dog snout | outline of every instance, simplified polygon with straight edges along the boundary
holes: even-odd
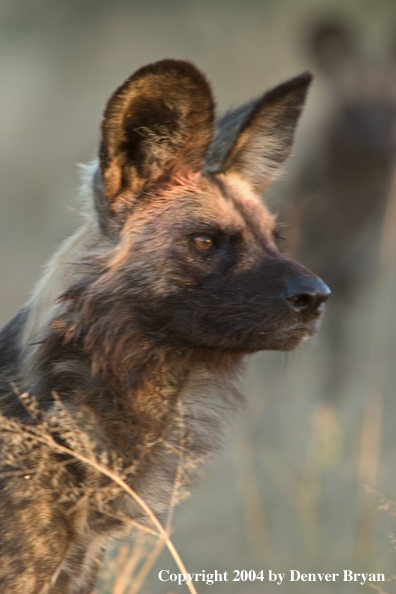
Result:
[[[288,285],[286,295],[287,300],[295,312],[310,316],[319,314],[323,311],[323,307],[331,292],[328,286],[319,278],[304,275],[293,278]]]

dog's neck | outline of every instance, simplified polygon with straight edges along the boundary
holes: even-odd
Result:
[[[89,325],[83,324],[80,328],[73,312],[69,308],[63,315],[54,320],[41,347],[36,353],[33,376],[34,380],[29,387],[33,394],[37,394],[43,407],[51,406],[52,395],[55,391],[71,412],[85,405],[92,413],[94,421],[111,440],[115,449],[122,452],[128,459],[140,458],[160,441],[166,440],[177,431],[175,419],[180,419],[185,408],[192,416],[191,410],[196,406],[203,410],[202,402],[205,401],[205,414],[212,415],[211,408],[233,408],[240,399],[240,393],[235,387],[235,377],[239,370],[242,357],[234,353],[222,353],[196,349],[178,349],[162,347],[141,335],[128,333],[127,338],[121,333],[117,336],[121,343],[107,341],[92,334]],[[108,336],[115,338],[118,334],[110,332]]]

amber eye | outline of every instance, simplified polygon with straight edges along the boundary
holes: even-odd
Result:
[[[208,237],[209,236],[199,235],[201,236],[196,236],[192,238],[193,242],[199,249],[208,251],[209,250],[214,246],[214,242],[212,238]]]

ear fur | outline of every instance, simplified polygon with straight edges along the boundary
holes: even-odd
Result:
[[[304,104],[312,76],[308,71],[274,88],[258,99],[227,113],[218,121],[215,134],[207,160],[207,171],[220,173],[235,172],[245,177],[259,193],[274,180],[281,165],[290,154],[296,126]]]
[[[210,88],[204,76],[189,62],[174,60],[164,60],[149,65],[140,69],[128,79],[111,97],[106,108],[102,125],[102,136],[99,155],[102,183],[107,201],[112,205],[124,190],[132,197],[144,187],[157,179],[171,174],[173,170],[198,171],[204,169],[204,161],[213,135],[214,117],[214,105]]]

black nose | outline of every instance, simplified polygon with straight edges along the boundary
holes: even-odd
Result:
[[[328,287],[320,278],[307,276],[298,276],[291,280],[287,288],[287,299],[292,307],[296,312],[309,315],[318,314],[323,311],[323,303],[327,300],[331,293],[330,289]]]

